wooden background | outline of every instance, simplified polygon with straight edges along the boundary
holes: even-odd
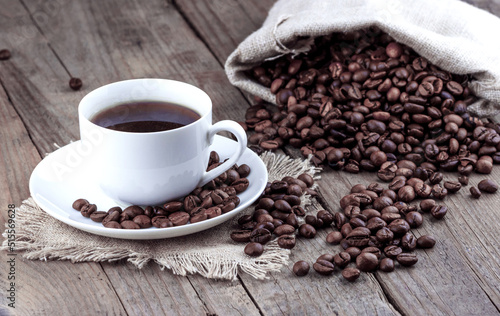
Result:
[[[62,145],[78,139],[77,104],[86,93],[104,84],[124,79],[146,77],[170,78],[194,84],[205,90],[214,101],[214,121],[225,119],[241,120],[252,98],[230,85],[222,68],[226,58],[242,40],[262,24],[274,0],[154,0],[150,1],[130,0],[0,0],[0,47],[12,50],[12,59],[0,62],[0,203],[2,228],[6,220],[8,203],[18,205],[29,196],[28,181],[32,171],[46,153],[56,150],[54,143]],[[72,264],[66,261],[29,261],[16,257],[16,310],[0,306],[0,314],[35,315],[300,315],[402,314],[407,315],[498,315],[500,307],[500,200],[499,195],[485,195],[479,200],[471,200],[466,189],[445,200],[450,210],[444,221],[426,220],[425,225],[415,231],[415,235],[432,234],[439,240],[434,249],[418,252],[419,262],[415,267],[398,269],[393,273],[364,273],[355,284],[346,283],[339,273],[324,278],[313,272],[301,279],[292,276],[290,264],[263,282],[242,274],[236,282],[209,280],[196,275],[180,277],[151,264],[140,271],[125,262]],[[320,192],[332,210],[336,210],[338,198],[347,193],[348,185],[373,182],[377,176],[367,173],[356,175],[327,170],[322,175]],[[298,242],[291,257],[292,262],[302,259],[313,262],[321,253],[339,251],[323,241],[328,231],[322,231],[317,239]],[[0,252],[0,305],[7,305],[8,274],[7,253]],[[500,0],[467,0],[475,5],[500,16]],[[71,76],[82,77],[85,86],[79,91],[70,90],[67,83]],[[471,184],[476,185],[484,176],[472,175]],[[495,168],[490,177],[500,178],[500,168]]]

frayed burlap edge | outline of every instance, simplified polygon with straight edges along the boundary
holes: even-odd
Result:
[[[23,258],[31,260],[68,260],[74,263],[81,262],[112,262],[124,259],[140,269],[151,261],[159,265],[162,270],[167,269],[178,275],[184,275],[197,273],[208,278],[236,280],[239,271],[246,273],[257,279],[265,279],[268,272],[279,271],[289,260],[290,250],[280,248],[274,239],[266,245],[264,254],[256,258],[249,257],[243,254],[243,245],[236,245],[229,239],[228,244],[207,248],[199,247],[197,251],[188,252],[167,250],[161,247],[160,241],[140,241],[120,240],[86,233],[56,220],[43,211],[32,198],[28,198],[16,210],[16,230],[15,251],[21,253]],[[260,156],[266,166],[269,174],[269,181],[279,180],[286,176],[297,176],[303,173],[313,175],[315,179],[319,179],[318,173],[320,169],[312,165],[309,160],[293,159],[285,155],[280,155],[269,152],[265,152]],[[69,242],[56,241],[52,238],[47,238],[47,234],[52,234],[47,230],[47,226],[56,226],[52,229],[65,237],[70,237]],[[3,235],[4,239],[0,250],[8,251],[7,224]],[[310,205],[313,200],[310,195],[303,195],[302,200],[303,205]],[[80,240],[87,240],[86,244],[72,242],[71,237]],[[190,249],[197,243],[186,239]],[[208,238],[214,238],[210,232],[202,233]],[[227,235],[231,229],[227,227],[221,230]],[[242,212],[251,212],[250,208]],[[221,225],[229,226],[230,222]]]

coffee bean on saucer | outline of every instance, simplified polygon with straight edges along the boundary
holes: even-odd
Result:
[[[83,216],[89,218],[91,214],[98,210],[95,204],[86,204],[88,205],[84,205],[81,209],[81,211],[80,211]]]
[[[73,209],[78,210],[76,211],[81,211],[82,207],[86,205],[91,204],[85,199],[78,199],[74,201],[72,205]]]
[[[310,266],[308,262],[300,260],[300,261],[295,262],[293,266],[293,273],[297,276],[303,276],[307,275],[310,269]]]
[[[259,256],[263,253],[264,249],[263,245],[260,243],[256,242],[252,242],[248,244],[247,244],[244,249],[245,254],[246,254],[253,257]]]
[[[137,224],[141,228],[148,228],[152,226],[151,219],[149,216],[145,215],[139,215],[133,218],[133,222]]]
[[[108,216],[108,213],[103,211],[96,211],[91,214],[90,215],[91,220],[93,220],[95,222],[102,222],[105,217]]]
[[[247,178],[251,171],[251,168],[246,164],[242,164],[237,168],[237,172],[238,172],[241,178]]]
[[[166,216],[154,216],[151,221],[153,226],[157,228],[164,228],[173,227],[174,225],[170,219]]]
[[[187,224],[190,218],[189,214],[185,212],[179,211],[169,215],[168,218],[172,223],[175,226],[181,226]]]
[[[71,89],[75,90],[75,91],[80,89],[82,86],[82,80],[79,78],[71,78],[69,82],[69,85]]]
[[[131,220],[126,220],[120,223],[122,227],[122,228],[127,229],[139,229],[141,228],[138,224]]]
[[[110,221],[104,224],[102,225],[107,228],[120,229],[122,228],[121,224],[115,221]]]

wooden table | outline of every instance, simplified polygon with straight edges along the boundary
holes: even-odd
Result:
[[[169,78],[189,82],[205,90],[214,100],[214,121],[225,119],[241,120],[252,98],[229,84],[223,69],[226,58],[243,39],[262,24],[274,0],[176,0],[172,1],[104,0],[83,1],[61,0],[0,0],[0,47],[12,50],[12,59],[0,62],[0,187],[1,227],[6,222],[8,204],[19,204],[29,196],[28,183],[31,172],[45,154],[56,149],[54,144],[63,145],[78,139],[77,104],[86,93],[104,84],[130,78],[150,77]],[[500,307],[500,194],[484,196],[478,200],[469,199],[467,190],[461,190],[458,194],[445,200],[450,210],[444,221],[427,221],[423,227],[414,231],[417,236],[430,233],[439,239],[434,249],[418,252],[419,262],[412,268],[401,268],[392,273],[363,274],[355,284],[349,284],[337,273],[329,278],[313,273],[300,279],[291,274],[291,264],[260,282],[242,273],[235,282],[210,280],[196,275],[180,277],[151,264],[140,270],[125,262],[73,264],[67,261],[33,261],[18,259],[16,263],[16,309],[1,307],[0,314],[41,315],[286,315],[380,314],[429,315],[498,315]],[[331,210],[337,210],[337,200],[348,191],[348,185],[373,182],[375,174],[366,173],[355,175],[328,170],[322,173],[320,192]],[[325,245],[326,230],[312,241],[299,241],[291,257],[292,262],[301,259],[313,261],[322,253],[335,250]],[[0,252],[0,305],[7,305],[6,293],[9,286],[7,253]],[[500,0],[467,0],[500,16]],[[67,86],[70,77],[81,77],[84,84],[80,91],[73,91]],[[500,168],[496,167],[490,177],[500,178]],[[474,174],[470,183],[475,184],[484,177]]]

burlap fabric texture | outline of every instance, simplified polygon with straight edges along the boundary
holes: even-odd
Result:
[[[251,257],[244,254],[244,244],[233,242],[230,238],[230,232],[237,227],[238,214],[234,219],[208,230],[194,234],[170,239],[134,241],[110,238],[91,234],[69,226],[49,216],[29,197],[16,211],[16,234],[15,249],[25,258],[35,260],[69,260],[74,263],[88,261],[99,262],[126,259],[140,269],[152,261],[159,265],[162,269],[166,268],[179,275],[198,273],[204,277],[235,280],[239,272],[245,272],[258,279],[266,278],[266,272],[277,271],[288,262],[290,250],[279,248],[275,239],[266,244],[264,254],[258,257]],[[260,156],[268,168],[269,181],[280,180],[286,176],[297,176],[305,172],[313,175],[320,170],[311,165],[308,160],[294,159],[287,156],[266,152]],[[303,205],[317,203],[308,195],[303,195],[302,200]],[[5,238],[0,250],[8,251],[6,231],[2,234]],[[253,207],[240,213],[252,212]],[[312,213],[317,211],[317,207],[310,208]]]
[[[482,117],[492,116],[500,112],[500,44],[497,33],[500,28],[500,19],[489,13],[457,0],[302,0],[279,0],[271,9],[262,27],[246,38],[228,58],[225,65],[227,76],[232,84],[275,104],[275,98],[268,89],[247,77],[245,71],[265,61],[287,54],[297,55],[308,51],[314,38],[337,32],[347,32],[376,26],[399,42],[407,45],[434,64],[452,73],[473,75],[474,79],[470,84],[470,88],[481,100],[469,107],[470,111]]]

